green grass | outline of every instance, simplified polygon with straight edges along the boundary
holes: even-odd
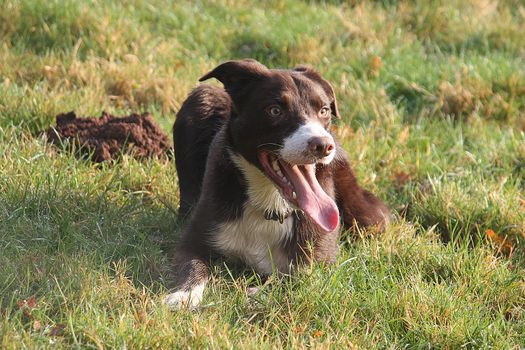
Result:
[[[519,0],[423,1],[210,1],[24,1],[4,0],[0,2],[0,348],[8,348],[363,348],[522,349],[525,345],[525,4]],[[361,183],[379,195],[398,213],[398,219],[382,234],[364,231],[345,233],[338,262],[332,266],[314,265],[289,278],[274,277],[257,295],[248,298],[246,288],[261,281],[251,272],[220,263],[213,267],[213,277],[200,310],[171,312],[160,302],[166,291],[166,258],[181,229],[176,224],[177,182],[173,164],[154,160],[141,162],[125,157],[119,162],[99,167],[47,146],[41,132],[52,124],[57,113],[74,110],[83,116],[149,110],[167,133],[182,102],[201,75],[222,61],[251,56],[272,67],[291,67],[302,62],[314,66],[335,85],[342,117],[336,131],[350,155]]]

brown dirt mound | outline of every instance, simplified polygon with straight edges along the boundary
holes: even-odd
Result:
[[[155,123],[150,113],[138,114],[133,114],[123,117],[116,117],[103,112],[100,118],[80,118],[73,112],[56,115],[56,127],[49,128],[46,132],[48,142],[57,145],[67,144],[74,146],[80,156],[92,155],[92,159],[95,163],[117,158],[122,154],[129,154],[138,158],[158,157],[163,158],[169,156],[170,146],[168,138]]]

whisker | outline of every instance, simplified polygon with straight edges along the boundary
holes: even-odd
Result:
[[[275,143],[263,143],[265,144],[258,145],[257,148],[263,147],[266,146],[270,146],[283,147],[283,145]]]

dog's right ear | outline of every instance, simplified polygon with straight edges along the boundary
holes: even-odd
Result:
[[[324,89],[326,93],[332,100],[330,104],[331,112],[333,116],[339,119],[340,117],[337,104],[336,95],[332,86],[327,80],[322,77],[320,73],[307,66],[299,66],[293,69],[293,70],[301,73],[305,75],[310,79],[318,83]]]
[[[218,66],[210,72],[206,74],[199,79],[201,82],[211,78],[216,78],[224,85],[225,89],[229,92],[235,91],[248,82],[260,78],[269,72],[267,67],[255,60],[251,59],[228,61]]]

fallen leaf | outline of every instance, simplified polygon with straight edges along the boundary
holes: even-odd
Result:
[[[399,143],[401,144],[405,144],[408,139],[408,138],[410,134],[410,129],[407,125],[400,133],[398,139]]]
[[[66,327],[66,325],[62,324],[57,324],[53,327],[52,327],[49,333],[50,336],[61,336],[64,334],[64,330]]]
[[[32,309],[36,307],[36,299],[34,295],[32,296],[28,299],[27,300],[27,306]]]
[[[392,174],[391,178],[397,188],[400,189],[404,187],[410,180],[411,182],[411,175],[408,173],[404,171],[396,171]]]
[[[506,255],[510,255],[512,252],[514,248],[513,243],[506,237],[502,237],[495,232],[495,231],[491,229],[487,229],[485,232],[488,238],[499,246],[498,251]]]
[[[33,323],[33,330],[38,332],[41,328],[41,322],[39,320],[35,320]]]
[[[29,308],[31,309],[36,307],[36,300],[35,296],[31,296],[30,298],[26,299],[22,299],[17,301],[17,306],[18,304],[19,308]]]
[[[383,66],[382,58],[376,55],[374,55],[370,58],[369,63],[369,69],[370,73],[372,76],[376,76],[378,75],[380,70]]]
[[[323,334],[324,334],[322,330],[317,330],[313,332],[312,335],[314,338],[318,338],[323,336]]]
[[[295,333],[297,334],[301,334],[304,333],[304,327],[300,325],[296,325],[295,329]]]
[[[33,317],[31,314],[32,308],[33,310],[36,306],[36,300],[35,296],[33,296],[29,297],[31,298],[18,300],[17,303],[18,307],[22,310],[24,316],[25,316],[31,319]]]

